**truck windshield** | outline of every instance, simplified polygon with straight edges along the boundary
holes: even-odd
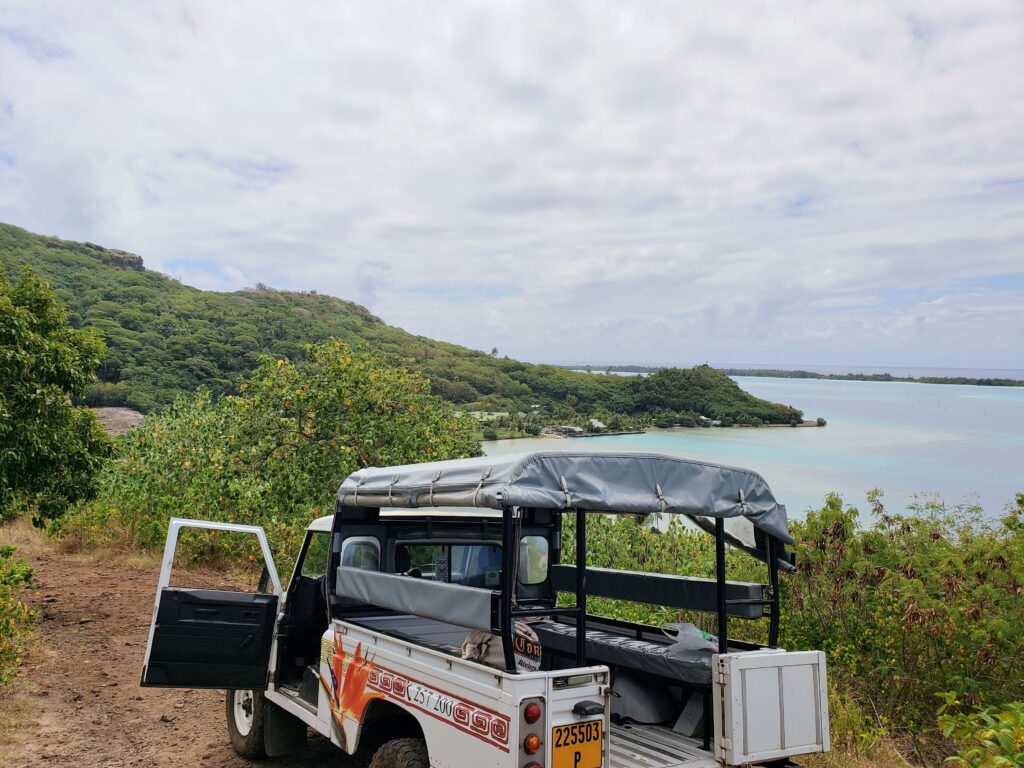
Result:
[[[395,553],[395,571],[415,577],[474,587],[493,589],[501,586],[501,546],[489,544],[456,545],[452,544],[398,544]]]

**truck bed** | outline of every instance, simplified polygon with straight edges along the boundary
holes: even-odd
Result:
[[[710,753],[702,749],[698,740],[682,736],[665,727],[637,725],[618,725],[612,724],[610,738],[611,768],[722,768]]]

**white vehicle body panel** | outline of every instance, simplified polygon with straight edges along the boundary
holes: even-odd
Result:
[[[520,764],[519,746],[526,734],[519,717],[520,703],[527,698],[543,697],[544,718],[529,730],[541,737],[547,765],[551,765],[548,734],[558,725],[601,719],[607,735],[609,722],[606,666],[561,671],[509,674],[503,671],[413,644],[337,619],[323,637],[320,664],[321,683],[318,712],[319,729],[337,745],[351,752],[358,746],[361,716],[374,701],[386,701],[401,707],[417,719],[428,745],[443,745],[443,749],[431,748],[431,765],[435,768],[465,768],[469,766],[516,766]],[[604,715],[581,719],[574,716],[571,707],[584,698],[604,703]],[[591,682],[555,690],[554,679],[580,676]],[[603,740],[607,751],[609,739]]]

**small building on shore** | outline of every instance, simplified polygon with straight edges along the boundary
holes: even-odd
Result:
[[[546,437],[558,437],[562,438],[578,436],[584,433],[583,429],[579,427],[567,425],[546,426],[541,430],[540,435]]]

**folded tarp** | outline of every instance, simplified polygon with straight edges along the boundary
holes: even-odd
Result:
[[[762,549],[754,535],[754,527],[786,543],[791,543],[785,507],[776,501],[763,477],[749,470],[654,454],[544,452],[518,455],[503,455],[382,468],[364,468],[350,475],[339,488],[337,502],[340,506],[415,508],[437,506],[499,508],[511,506],[566,510],[577,508],[598,512],[638,514],[685,514],[706,528],[709,518],[724,518],[730,539],[747,549]]]
[[[405,614],[412,614],[487,632],[492,632],[492,602],[495,594],[488,590],[427,580],[396,574],[389,574],[340,565],[336,571],[336,595],[363,603],[390,609]]]

